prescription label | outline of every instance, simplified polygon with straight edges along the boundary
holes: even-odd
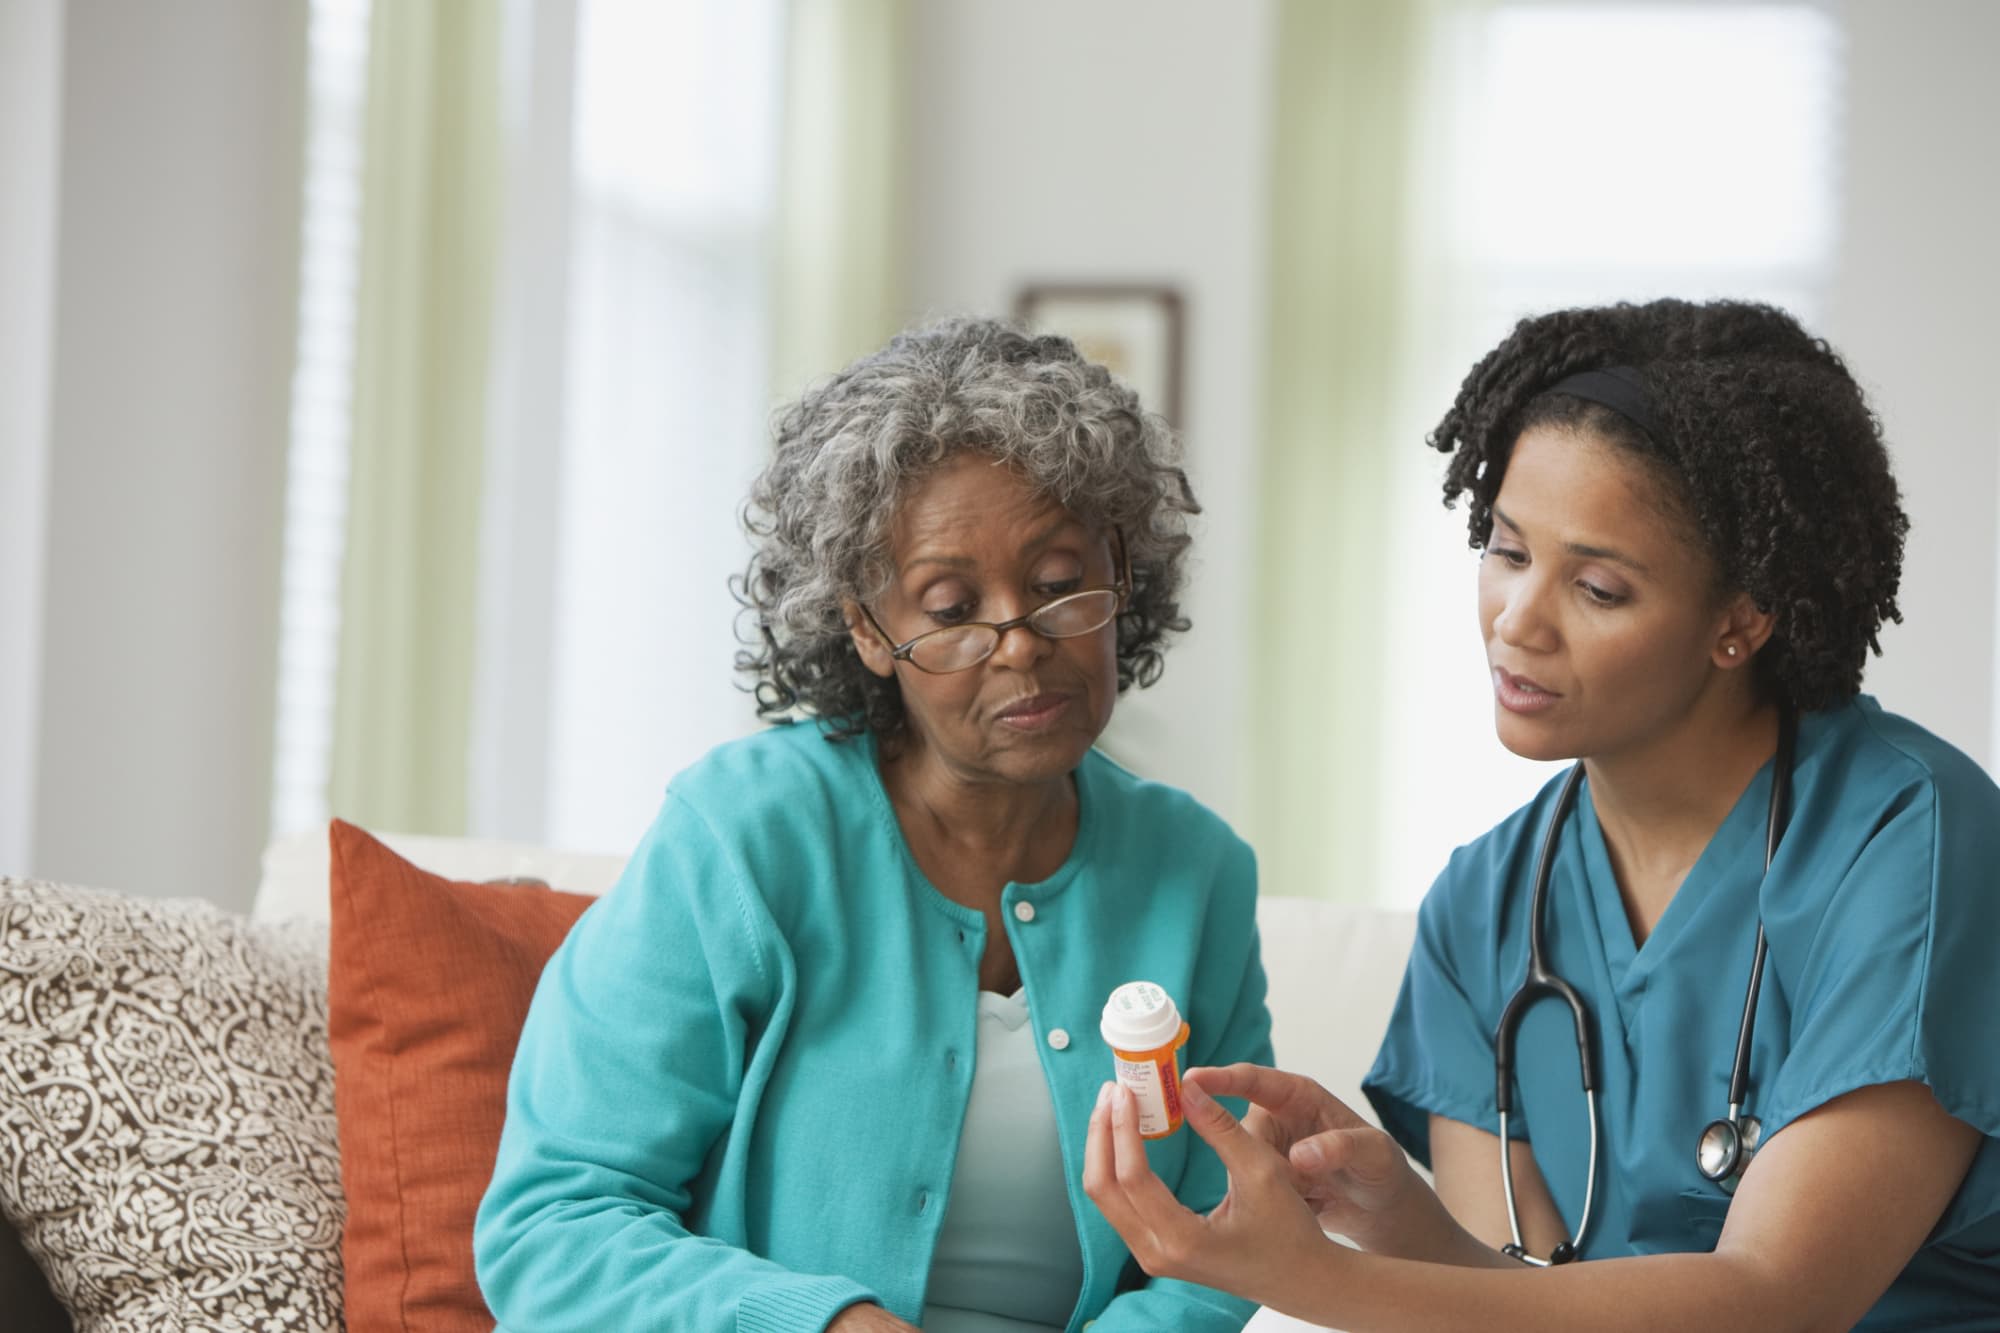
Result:
[[[1132,1093],[1138,1113],[1138,1126],[1141,1136],[1147,1138],[1164,1137],[1177,1129],[1182,1117],[1175,1053],[1171,1049],[1159,1058],[1133,1058],[1125,1052],[1114,1052],[1117,1081]]]

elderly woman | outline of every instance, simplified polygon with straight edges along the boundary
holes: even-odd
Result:
[[[757,649],[741,656],[769,729],[719,748],[672,781],[661,813],[611,894],[587,913],[545,972],[516,1055],[505,1132],[475,1235],[480,1281],[496,1317],[510,1331],[924,1329],[961,1333],[1241,1328],[1252,1307],[1202,1286],[1145,1277],[1079,1186],[1087,1122],[1112,1058],[1097,1029],[1108,992],[1139,977],[1166,987],[1192,1026],[1187,1057],[1203,1065],[1270,1058],[1249,849],[1184,793],[1136,777],[1093,749],[1122,690],[1157,679],[1167,635],[1187,627],[1177,605],[1194,502],[1164,426],[1067,342],[976,320],[907,333],[810,392],[780,417],[774,458],[752,491],[748,522],[757,546],[740,594],[758,621]],[[1206,1211],[1223,1198],[1225,1173],[1200,1140],[1179,1134],[1150,1143],[1151,1166],[1187,1206]]]

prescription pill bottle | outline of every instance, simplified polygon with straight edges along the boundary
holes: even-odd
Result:
[[[1133,1094],[1138,1113],[1138,1128],[1143,1139],[1168,1137],[1180,1127],[1183,1115],[1177,1054],[1190,1035],[1172,998],[1158,984],[1135,980],[1115,988],[1104,1008],[1100,1028],[1104,1041],[1113,1049],[1117,1081]]]

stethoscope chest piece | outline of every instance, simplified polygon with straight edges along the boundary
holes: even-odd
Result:
[[[1702,1176],[1731,1194],[1755,1152],[1761,1135],[1761,1122],[1752,1116],[1712,1121],[1701,1133],[1697,1150],[1697,1163]]]

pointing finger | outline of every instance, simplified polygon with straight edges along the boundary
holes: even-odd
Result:
[[[1214,1097],[1239,1097],[1263,1108],[1299,1133],[1309,1124],[1316,1128],[1357,1126],[1369,1123],[1314,1081],[1299,1075],[1246,1062],[1227,1066],[1192,1069],[1183,1079]]]
[[[1188,1123],[1215,1151],[1232,1177],[1269,1169],[1278,1159],[1271,1145],[1247,1130],[1241,1122],[1199,1085],[1183,1083],[1183,1103]]]

